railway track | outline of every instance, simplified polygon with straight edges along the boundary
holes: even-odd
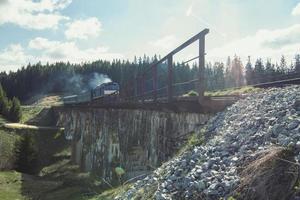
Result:
[[[278,87],[287,85],[296,84],[300,84],[300,78],[292,78],[288,79],[272,81],[263,83],[254,84],[249,86],[264,88],[267,87],[276,87],[276,86]]]

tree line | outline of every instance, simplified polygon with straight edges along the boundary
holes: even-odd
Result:
[[[8,98],[18,97],[22,102],[37,94],[62,93],[78,93],[89,89],[89,81],[93,76],[94,73],[104,74],[120,84],[121,88],[125,88],[130,80],[134,82],[134,78],[146,70],[148,71],[143,78],[145,81],[146,89],[151,90],[152,72],[148,70],[152,63],[156,62],[160,56],[155,56],[151,58],[147,56],[136,58],[131,62],[127,60],[117,60],[109,61],[101,60],[79,64],[75,64],[60,62],[42,65],[41,63],[33,64],[29,64],[15,72],[4,72],[0,73],[0,81],[4,89],[7,93]],[[226,63],[221,62],[209,63],[206,64],[205,73],[206,86],[207,90],[215,90],[233,87],[239,87],[245,85],[255,84],[267,81],[271,81],[283,75],[287,75],[293,73],[300,73],[300,55],[296,55],[292,63],[288,64],[284,56],[281,57],[280,63],[272,63],[270,59],[265,62],[259,58],[252,64],[250,57],[244,67],[241,60],[238,56],[228,57]],[[195,63],[185,64],[177,62],[173,66],[173,75],[174,83],[186,82],[197,78],[197,66]],[[165,86],[167,82],[167,65],[163,63],[158,66],[159,84],[158,88]],[[134,91],[133,84],[129,84],[128,94],[132,94]]]

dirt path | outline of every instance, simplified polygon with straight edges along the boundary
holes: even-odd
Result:
[[[39,130],[56,130],[58,131],[63,130],[65,129],[61,127],[57,127],[41,126],[37,126],[24,124],[18,123],[5,123],[4,126],[5,128],[14,129],[22,129]]]

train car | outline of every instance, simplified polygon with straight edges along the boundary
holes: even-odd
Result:
[[[118,94],[119,92],[119,84],[115,82],[108,82],[110,83],[105,83],[98,86],[92,90],[92,99],[95,99],[114,94]]]
[[[83,92],[77,95],[73,95],[64,97],[63,100],[64,104],[68,105],[77,104],[88,103],[95,99],[106,97],[108,101],[113,100],[115,100],[116,96],[115,94],[119,94],[119,84],[115,82],[108,82],[110,83],[105,83],[100,85],[93,89],[92,90]]]
[[[91,101],[91,92],[89,91],[81,93],[77,95],[75,95],[67,96],[63,98],[63,103],[67,105],[74,104],[82,103],[86,103]]]
[[[87,91],[82,93],[81,94],[77,95],[77,103],[83,103],[90,102],[92,100],[91,97],[91,91]]]
[[[63,103],[66,104],[73,104],[77,102],[77,95],[73,95],[69,96],[63,97]]]

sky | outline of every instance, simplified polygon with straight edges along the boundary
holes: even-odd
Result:
[[[15,71],[29,63],[67,61],[75,63],[91,62],[100,59],[112,60],[116,58],[133,60],[134,56],[141,56],[145,54],[151,56],[155,54],[163,56],[194,35],[206,28],[211,29],[206,38],[206,60],[210,62],[226,61],[227,57],[237,55],[245,62],[250,55],[253,61],[259,57],[277,62],[283,54],[290,63],[296,53],[300,53],[300,0],[150,0],[28,0],[0,0],[0,71]],[[187,60],[197,55],[197,46],[195,44],[175,57],[175,60]]]

